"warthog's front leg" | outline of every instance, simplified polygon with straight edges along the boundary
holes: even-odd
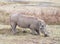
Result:
[[[31,30],[33,35],[38,35],[36,33],[37,29],[36,31],[33,24],[29,26],[31,27],[30,28]]]
[[[37,35],[35,30],[34,29],[30,29],[32,30],[32,34],[35,35]]]

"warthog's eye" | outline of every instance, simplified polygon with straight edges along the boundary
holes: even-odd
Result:
[[[44,27],[43,24],[42,27]]]
[[[40,28],[44,28],[43,24],[41,27],[40,25]]]

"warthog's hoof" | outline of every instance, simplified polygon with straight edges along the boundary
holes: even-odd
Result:
[[[19,33],[19,31],[15,31],[17,32],[12,32],[13,35],[15,35]]]

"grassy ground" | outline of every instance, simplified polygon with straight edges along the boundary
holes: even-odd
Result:
[[[12,35],[11,31],[11,27],[7,25],[0,25],[0,44],[60,44],[60,25],[48,25],[47,28],[48,34],[51,36],[47,37],[43,37],[42,33],[41,35],[38,35],[40,36],[29,34],[32,32],[30,30],[26,29],[27,33],[23,33],[22,30],[22,28],[17,27],[17,31],[18,29],[19,31],[20,32],[15,35]]]

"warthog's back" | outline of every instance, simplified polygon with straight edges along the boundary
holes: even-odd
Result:
[[[11,18],[11,22],[16,22],[18,26],[23,27],[27,27],[32,24],[34,24],[34,25],[38,23],[38,22],[37,18],[32,17],[28,17],[23,15],[14,14],[16,15],[12,15]]]

